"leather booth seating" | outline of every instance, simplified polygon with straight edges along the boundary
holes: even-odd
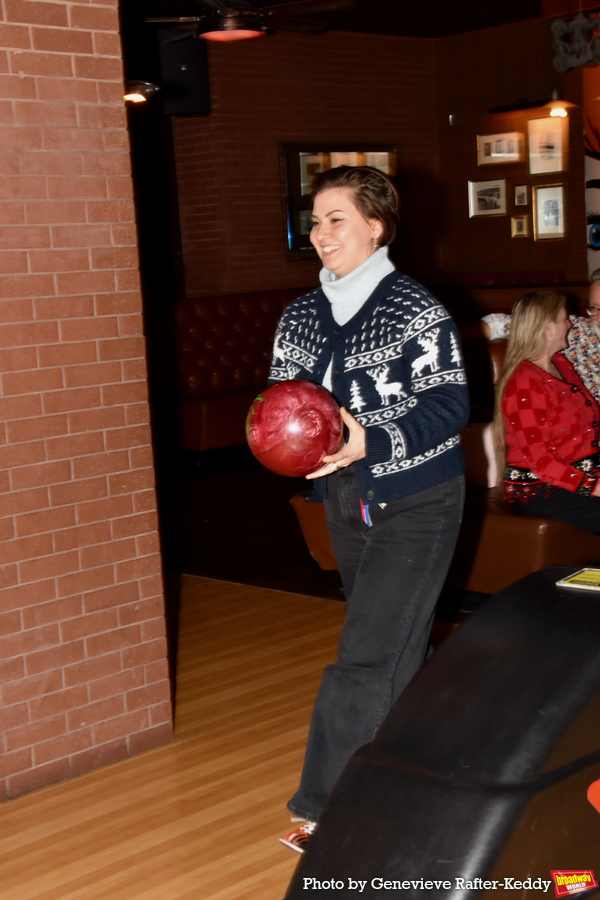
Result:
[[[448,581],[453,587],[483,593],[496,593],[519,579],[548,565],[582,566],[600,560],[600,537],[558,520],[539,517],[523,517],[514,513],[502,499],[503,487],[497,481],[493,452],[490,422],[473,422],[460,434],[467,463],[466,475],[467,491],[464,518]],[[322,504],[307,502],[303,494],[297,494],[290,500],[311,554],[322,569],[337,569],[337,564],[329,541]],[[482,344],[488,354],[489,372],[479,374],[497,382],[502,370],[506,341],[493,341]],[[468,375],[469,371],[468,350],[466,350]]]
[[[272,345],[276,326],[283,310],[291,301],[305,292],[305,288],[281,289],[219,296],[181,299],[176,306],[176,320],[179,363],[179,377],[181,440],[184,450],[203,451],[245,443],[244,423],[249,407],[256,396],[266,386]]]

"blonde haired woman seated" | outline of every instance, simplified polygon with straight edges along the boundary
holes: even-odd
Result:
[[[567,337],[570,325],[563,297],[551,291],[529,292],[515,304],[503,374],[498,384],[494,425],[499,471],[504,471],[504,499],[512,504],[515,511],[530,515],[541,515],[563,520],[595,533],[600,533],[600,459],[598,455],[598,427],[600,420],[600,407],[583,384],[572,365],[560,352],[568,346]]]

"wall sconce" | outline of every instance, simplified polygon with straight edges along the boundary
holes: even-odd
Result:
[[[123,100],[135,103],[145,102],[160,90],[160,86],[144,81],[127,82],[125,95]]]

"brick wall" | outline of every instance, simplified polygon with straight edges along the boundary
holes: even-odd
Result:
[[[205,118],[174,119],[174,128],[187,293],[194,296],[316,284],[319,263],[311,261],[287,262],[284,258],[284,234],[277,142],[304,140],[396,142],[399,148],[399,165],[406,185],[426,185],[416,204],[425,206],[437,174],[437,156],[434,42],[430,40],[344,33],[309,36],[280,33],[271,39],[233,44],[208,44],[212,114]],[[418,256],[421,248],[408,227],[409,256]],[[409,207],[407,221],[413,218]]]
[[[0,11],[0,511],[0,798],[16,795],[168,740],[172,732],[164,621],[132,192],[124,108],[116,2],[69,3],[4,0]]]

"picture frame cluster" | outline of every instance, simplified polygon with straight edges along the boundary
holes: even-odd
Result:
[[[568,118],[544,116],[528,120],[527,143],[522,132],[506,132],[477,136],[478,166],[524,163],[527,157],[530,176],[556,174],[568,168]],[[523,209],[529,206],[531,193],[533,233],[535,241],[565,238],[565,209],[564,186],[559,183],[543,184],[520,184],[514,186],[513,202],[515,207]],[[508,191],[506,178],[468,181],[468,199],[469,217],[506,216],[508,211]],[[511,238],[526,238],[530,236],[530,216],[524,212],[511,216]]]

